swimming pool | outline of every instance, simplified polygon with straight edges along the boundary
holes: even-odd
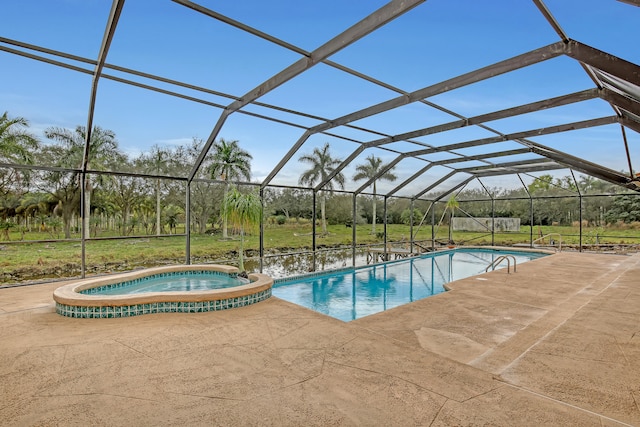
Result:
[[[458,249],[450,251],[445,251],[408,259],[315,276],[281,280],[276,281],[272,289],[272,295],[344,321],[350,321],[440,293],[445,291],[444,285],[449,282],[484,273],[488,265],[502,255],[512,255],[518,264],[545,256],[548,253],[481,249]],[[506,263],[500,267],[506,267]]]

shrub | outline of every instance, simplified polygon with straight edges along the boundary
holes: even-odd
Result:
[[[402,213],[401,215],[401,219],[402,223],[406,225],[410,225],[411,219],[411,209],[405,209]],[[423,213],[418,209],[413,208],[413,225],[415,225],[419,224],[422,219]]]

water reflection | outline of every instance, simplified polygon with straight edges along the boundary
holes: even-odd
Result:
[[[366,296],[372,298],[376,298],[393,288],[393,284],[397,281],[396,276],[388,273],[387,265],[377,265],[366,269],[357,275],[358,277],[357,281]]]
[[[357,318],[357,312],[356,295],[360,300],[364,300],[367,307],[370,307],[374,301],[378,301],[378,304],[382,303],[382,311],[387,309],[388,296],[396,294],[394,287],[397,281],[395,274],[389,274],[388,265],[377,265],[366,269],[362,272],[358,273],[358,278],[357,283],[360,285],[354,293],[354,319]]]
[[[330,304],[331,300],[349,298],[350,294],[349,290],[344,285],[348,275],[340,275],[338,276],[332,276],[319,278],[319,279],[312,282],[312,301],[314,305],[323,305]]]
[[[287,254],[265,257],[263,261],[263,272],[275,278],[279,278],[303,274],[315,271],[334,270],[339,268],[352,266],[352,252],[350,248],[348,249],[339,249],[328,251],[317,252],[314,257],[314,253]],[[260,267],[260,261],[256,258],[245,260],[245,266],[248,271],[259,271]],[[356,265],[361,265],[366,263],[366,254],[360,251],[356,255]]]

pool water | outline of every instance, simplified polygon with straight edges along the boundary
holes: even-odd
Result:
[[[453,251],[442,252],[395,262],[364,267],[350,271],[278,282],[273,286],[272,294],[280,298],[344,321],[350,321],[440,293],[445,291],[444,284],[453,281],[484,273],[488,265],[501,255],[513,255],[518,264],[547,255],[542,253],[468,249],[458,249]],[[506,262],[500,264],[500,268],[506,268]]]
[[[150,292],[189,291],[201,291],[228,288],[242,285],[247,283],[245,279],[240,279],[226,275],[215,273],[199,272],[190,274],[188,272],[174,275],[149,276],[142,279],[127,283],[123,286],[114,287],[106,286],[91,292],[92,294],[103,295],[111,295],[136,294]]]

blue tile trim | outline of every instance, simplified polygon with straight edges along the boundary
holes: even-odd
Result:
[[[75,306],[56,303],[56,312],[61,315],[74,318],[114,318],[127,317],[146,314],[163,313],[192,313],[216,311],[246,306],[268,299],[272,294],[271,287],[269,289],[241,297],[237,297],[217,300],[197,302],[168,302],[139,304],[120,306]]]

